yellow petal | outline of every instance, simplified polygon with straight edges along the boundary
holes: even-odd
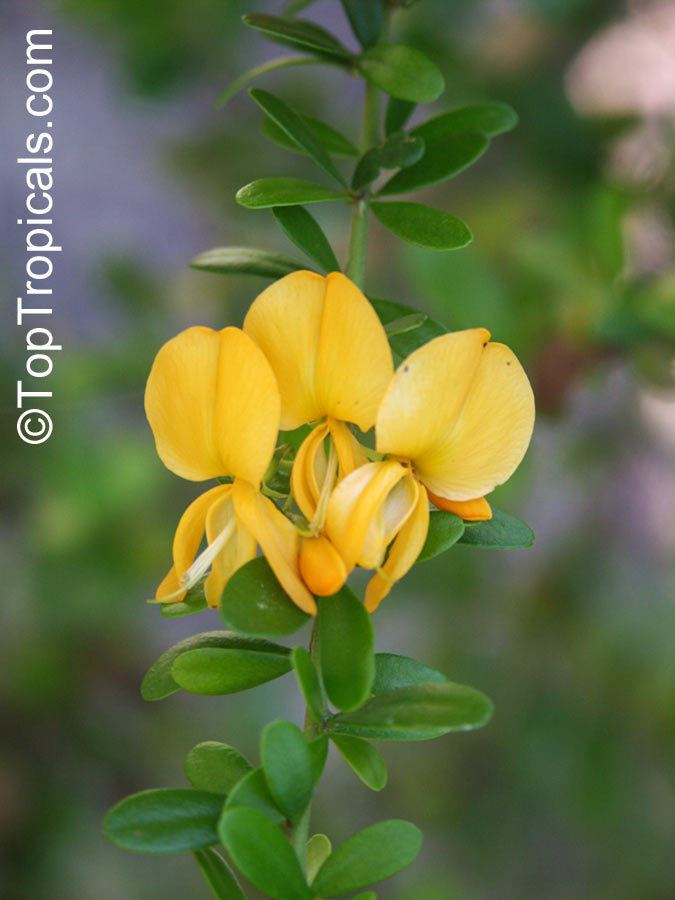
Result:
[[[216,390],[220,341],[219,332],[203,327],[192,327],[182,332],[165,344],[158,352],[149,375],[145,393],[145,411],[155,439],[158,454],[166,466],[176,474],[189,480],[200,481],[224,474],[214,432]]]
[[[437,496],[455,500],[471,500],[487,494],[508,479],[522,460],[531,439],[535,414],[533,393],[525,372],[512,351],[503,344],[490,343],[484,351],[460,415],[454,428],[439,436],[437,443],[415,459],[415,469],[420,479]]]
[[[232,485],[227,484],[214,487],[200,495],[187,507],[178,524],[173,541],[173,554],[174,568],[179,579],[186,572],[194,560],[204,535],[207,515],[212,505],[221,498],[230,496],[232,489]]]
[[[273,455],[279,427],[280,413],[280,398],[275,376],[266,358],[254,341],[240,329],[229,327],[220,332],[220,349],[218,365],[215,423],[217,447],[224,467],[222,473],[246,480],[254,486],[259,485]]]
[[[324,412],[317,398],[315,379],[317,354],[325,294],[325,279],[319,275],[305,270],[290,274],[274,283],[259,295],[250,308],[244,322],[244,331],[256,342],[267,358],[276,376],[282,400],[281,429],[289,430],[322,417]]]
[[[280,399],[273,373],[260,349],[240,329],[228,328],[218,332],[202,327],[193,327],[182,332],[163,346],[157,355],[146,386],[145,407],[160,458],[170,470],[184,478],[197,481],[224,475],[242,477],[256,484],[260,481],[273,453],[279,422]]]
[[[466,521],[486,521],[492,518],[492,510],[487,500],[483,497],[467,501],[459,501],[451,500],[438,496],[427,490],[429,498],[434,505],[439,509],[451,512],[459,516]]]
[[[181,591],[181,586],[174,567],[172,565],[167,574],[157,588],[155,595],[155,599],[161,602],[179,602],[185,598],[186,591]]]
[[[412,353],[397,370],[385,394],[377,416],[376,430],[378,451],[414,461],[433,447],[453,428],[462,409],[482,356],[484,347],[490,336],[485,329],[479,328],[442,335]]]
[[[355,469],[366,463],[368,459],[362,447],[348,426],[343,422],[333,419],[328,419],[327,424],[336,449],[339,467],[339,476],[341,480]]]
[[[428,503],[425,491],[418,485],[418,495],[414,510],[400,530],[391,547],[386,561],[379,571],[375,574],[367,586],[365,597],[365,606],[370,612],[374,612],[393,587],[394,583],[402,578],[410,569],[417,559],[424,545],[428,533],[429,517]]]
[[[357,286],[341,273],[330,273],[326,279],[326,288],[316,372],[318,397],[323,414],[341,420],[355,423],[363,432],[373,426],[379,405],[393,374],[392,356],[386,334],[372,306]]]
[[[365,548],[371,526],[380,512],[382,504],[395,486],[406,474],[407,470],[397,462],[393,461],[367,463],[355,470],[338,484],[331,495],[328,505],[325,530],[327,535],[342,557],[348,572],[355,566]]]
[[[347,570],[341,556],[324,534],[314,537],[301,539],[300,558],[299,562],[301,574],[306,585],[316,596],[331,596],[341,589],[347,579]]]
[[[299,553],[299,540],[297,530],[269,498],[265,497],[245,482],[237,480],[234,485],[233,496],[236,515],[241,525],[256,539],[282,587],[297,606],[311,615],[315,615],[317,610],[314,598],[308,590],[300,576],[298,557]]]
[[[316,512],[318,500],[327,470],[327,460],[324,445],[324,441],[328,434],[328,426],[324,422],[314,428],[301,444],[294,461],[291,476],[291,490],[296,503],[308,521],[312,519]]]
[[[230,577],[242,566],[256,556],[256,542],[252,535],[236,520],[231,490],[214,502],[209,508],[206,519],[206,536],[209,544],[215,541],[222,532],[229,527],[233,534],[213,560],[211,570],[205,581],[204,590],[208,605],[216,609],[220,604],[221,595]]]
[[[413,512],[417,502],[419,489],[417,480],[408,471],[405,476],[399,480],[384,498],[379,509],[371,521],[363,548],[358,561],[363,568],[379,568],[382,564],[388,546]]]

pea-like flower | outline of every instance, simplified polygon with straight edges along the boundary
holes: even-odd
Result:
[[[342,559],[325,535],[324,528],[329,498],[337,482],[368,461],[347,422],[354,424],[364,433],[373,427],[380,403],[393,374],[392,357],[386,334],[371,304],[353,282],[337,271],[325,277],[308,271],[297,271],[274,283],[254,301],[244,321],[244,331],[257,343],[269,361],[278,382],[281,398],[281,428],[288,431],[309,423],[317,423],[299,448],[292,470],[291,483],[293,497],[308,523],[307,534],[301,541],[300,568],[306,583],[316,595],[332,595],[342,586],[348,574]]]
[[[326,532],[350,572],[355,565],[377,570],[366,590],[365,606],[373,612],[397,580],[411,568],[425,543],[429,520],[429,498],[439,508],[451,510],[470,520],[491,518],[491,510],[484,496],[509,478],[525,455],[534,425],[534,399],[527,376],[512,351],[504,345],[490,342],[490,333],[479,328],[442,335],[412,353],[397,370],[379,406],[376,422],[376,450],[388,458],[363,465],[344,478],[333,491],[327,507]]]
[[[174,473],[193,482],[224,477],[234,479],[203,492],[187,509],[178,524],[173,544],[173,565],[155,593],[160,602],[177,601],[206,575],[204,587],[208,605],[218,607],[224,586],[236,570],[254,557],[259,544],[282,586],[299,607],[314,614],[317,605],[300,577],[298,566],[298,535],[295,527],[259,488],[274,452],[280,421],[280,398],[275,376],[264,355],[251,338],[238,328],[228,327],[220,331],[192,326],[167,342],[158,352],[148,379],[145,395],[145,409],[161,460]],[[208,546],[197,556],[205,534]]]

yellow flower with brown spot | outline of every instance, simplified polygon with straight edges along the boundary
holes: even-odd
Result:
[[[429,520],[429,502],[474,521],[492,517],[485,495],[509,478],[520,463],[529,445],[534,423],[534,399],[527,376],[512,351],[503,344],[491,343],[489,331],[480,328],[441,335],[412,353],[396,371],[379,408],[375,426],[377,451],[388,457],[384,461],[366,463],[343,479],[332,493],[327,508],[326,533],[341,556],[348,572],[356,565],[378,570],[366,589],[366,606],[372,612],[415,562],[425,542]]]
[[[394,372],[392,357],[386,334],[371,304],[353,282],[337,271],[325,277],[308,271],[297,271],[274,283],[255,300],[244,320],[244,330],[262,350],[276,375],[281,397],[281,428],[288,431],[309,423],[317,423],[299,448],[292,470],[291,483],[293,497],[308,523],[308,536],[302,539],[300,565],[304,580],[315,594],[324,596],[337,592],[349,574],[341,557],[323,533],[329,497],[338,482],[368,461],[348,422],[365,432],[373,427],[380,403]]]
[[[254,557],[259,544],[282,586],[298,606],[309,613],[316,613],[316,603],[300,577],[298,566],[298,536],[295,527],[259,489],[274,452],[280,420],[280,398],[275,376],[263,353],[241,329],[230,327],[217,331],[203,327],[190,327],[166,343],[158,352],[148,379],[145,395],[145,409],[161,460],[174,473],[193,482],[229,476],[234,481],[208,489],[187,508],[178,525],[173,542],[173,565],[155,593],[160,602],[178,601],[206,574],[204,589],[209,606],[218,607],[223,589],[233,573]],[[197,556],[205,534],[207,547]]]

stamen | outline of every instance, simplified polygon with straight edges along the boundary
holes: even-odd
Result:
[[[205,548],[179,580],[183,590],[188,590],[192,587],[208,572],[214,559],[229,541],[233,534],[236,526],[236,520],[233,514],[224,529],[218,534],[214,541]]]
[[[333,439],[329,437],[329,454],[326,471],[321,490],[317,503],[315,514],[309,524],[309,530],[312,535],[317,535],[322,531],[325,521],[329,499],[336,481],[338,468],[338,460]]]

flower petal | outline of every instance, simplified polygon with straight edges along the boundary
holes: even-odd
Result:
[[[364,547],[359,558],[359,564],[365,568],[379,568],[382,564],[388,546],[413,512],[417,503],[419,490],[418,483],[411,473],[407,472],[405,476],[397,482],[384,499],[368,530]]]
[[[322,417],[324,412],[316,394],[315,374],[325,290],[325,279],[320,275],[307,271],[297,271],[275,282],[258,296],[251,306],[244,322],[244,330],[256,343],[264,353],[276,376],[282,400],[281,417],[281,429],[289,430]]]
[[[463,520],[473,522],[490,520],[493,514],[490,505],[486,499],[482,497],[467,501],[456,501],[437,496],[427,489],[427,493],[431,501],[438,509],[448,511],[460,516]]]
[[[327,424],[336,449],[339,467],[339,479],[344,478],[355,469],[366,463],[368,459],[360,444],[348,426],[344,422],[328,418]]]
[[[316,602],[301,579],[298,560],[299,550],[299,540],[297,530],[269,498],[265,497],[245,482],[237,480],[234,485],[233,496],[235,511],[240,524],[255,537],[282,587],[297,606],[311,615],[315,615],[317,611]]]
[[[220,332],[215,421],[216,443],[223,466],[222,473],[243,479],[255,486],[259,485],[272,458],[279,429],[280,411],[280,397],[274,373],[263,353],[250,337],[238,328],[228,327]]]
[[[168,603],[169,602],[179,602],[185,597],[186,591],[182,590],[177,574],[173,565],[156,590],[155,597],[157,601]]]
[[[355,470],[338,484],[331,495],[328,505],[325,529],[328,536],[342,557],[349,572],[356,564],[364,550],[371,526],[376,519],[387,496],[395,486],[406,474],[407,470],[399,462],[391,461],[367,463]]]
[[[327,469],[327,461],[324,446],[324,441],[328,434],[328,426],[323,423],[314,428],[301,444],[294,461],[291,476],[291,486],[293,497],[301,511],[308,521],[312,519],[316,512],[319,497]]]
[[[222,498],[228,498],[232,490],[232,485],[227,484],[216,486],[201,494],[187,507],[178,524],[173,541],[173,554],[174,568],[179,579],[193,563],[205,532],[207,515],[212,505]]]
[[[166,466],[174,473],[189,480],[200,481],[224,474],[214,435],[215,403],[220,338],[218,332],[205,327],[190,327],[164,344],[157,354],[148,379],[145,394],[145,411],[155,439],[158,454]]]
[[[393,374],[392,355],[385,331],[370,303],[356,285],[344,275],[336,272],[326,276],[326,288],[317,361],[316,378],[317,393],[323,414],[341,420],[355,423],[363,432],[373,426],[379,405]]]
[[[535,414],[533,393],[526,374],[513,352],[503,344],[490,343],[484,351],[460,415],[454,428],[439,436],[436,443],[415,459],[415,468],[419,477],[432,492],[440,497],[463,501],[482,497],[507,480],[521,462],[531,439]]]
[[[418,484],[418,495],[414,510],[399,532],[391,547],[386,561],[379,571],[372,578],[367,586],[365,596],[365,605],[369,612],[374,612],[393,587],[394,583],[402,578],[415,563],[424,545],[427,535],[429,523],[429,508],[425,491]]]
[[[385,394],[377,415],[376,431],[378,451],[414,461],[435,446],[455,424],[464,404],[482,356],[484,346],[491,335],[484,329],[479,328],[446,334],[432,340],[412,353],[397,370]]]
[[[208,605],[213,608],[219,607],[222,592],[230,577],[242,566],[256,556],[256,542],[252,535],[236,520],[231,490],[211,504],[206,517],[206,534],[209,545],[226,529],[233,526],[232,536],[213,559],[211,571],[205,580],[204,589]]]

